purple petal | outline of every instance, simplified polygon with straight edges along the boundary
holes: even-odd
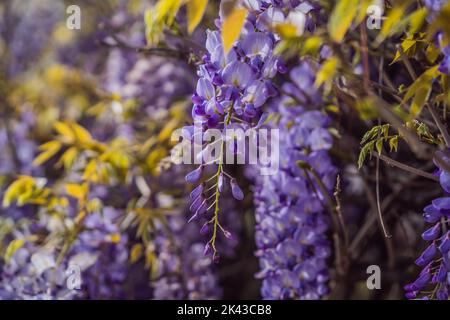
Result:
[[[191,183],[196,183],[200,179],[202,174],[203,168],[204,167],[200,166],[198,168],[191,172],[187,174],[185,178],[186,182]]]
[[[204,78],[200,78],[198,81],[196,91],[199,96],[207,100],[211,100],[215,95],[215,90],[213,84],[208,80]]]
[[[232,194],[234,198],[238,200],[242,200],[244,199],[244,195],[242,190],[241,189],[238,185],[235,179],[231,179],[230,183],[232,191]]]
[[[250,66],[245,63],[239,61],[235,61],[228,64],[223,71],[223,78],[225,83],[236,87],[245,88],[251,83],[254,77],[253,71]]]
[[[441,229],[441,225],[442,224],[438,223],[436,225],[431,228],[430,228],[427,230],[422,234],[422,238],[427,241],[430,241],[435,240],[439,237]]]

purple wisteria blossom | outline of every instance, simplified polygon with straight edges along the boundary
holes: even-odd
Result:
[[[192,111],[194,126],[183,128],[193,141],[197,132],[213,128],[223,129],[238,128],[245,130],[258,124],[262,114],[262,107],[268,99],[276,96],[278,92],[272,80],[278,72],[286,72],[286,67],[281,59],[275,56],[273,52],[277,39],[271,31],[259,29],[258,20],[267,8],[262,8],[258,6],[248,15],[241,37],[229,52],[225,54],[221,33],[221,20],[217,21],[218,30],[214,31],[208,30],[206,44],[207,53],[203,58],[203,63],[198,70],[199,79],[197,85],[196,92],[192,97],[193,106]],[[241,200],[245,197],[235,178],[225,171],[223,165],[219,164],[217,172],[211,179],[201,182],[191,195],[192,200],[191,211],[193,215],[190,221],[199,218],[208,217],[210,210],[215,212],[203,227],[202,233],[212,235],[205,248],[205,254],[212,253],[214,261],[218,262],[219,256],[216,247],[217,231],[221,231],[226,238],[233,238],[232,234],[219,223],[219,204],[220,194],[224,192],[225,185],[229,185],[234,199]],[[202,161],[201,165],[185,177],[187,182],[196,184],[200,182],[208,163],[204,163],[203,152],[194,156]],[[218,163],[224,158],[226,152],[235,153],[236,150],[224,150],[225,139],[224,135],[219,141],[212,142],[212,144],[222,144],[220,154],[216,155]],[[208,143],[201,141],[203,150],[208,150]],[[208,185],[212,179],[213,186]]]
[[[331,248],[327,236],[329,220],[324,204],[325,198],[321,191],[317,178],[319,178],[328,191],[332,191],[335,181],[336,169],[331,162],[328,152],[332,145],[332,138],[327,129],[330,125],[329,118],[320,111],[308,109],[318,105],[310,103],[315,94],[313,87],[315,74],[309,62],[304,61],[290,73],[292,82],[284,85],[282,92],[289,92],[273,103],[274,112],[279,113],[280,121],[272,126],[280,128],[280,170],[278,174],[258,178],[255,195],[256,213],[256,241],[261,270],[256,276],[263,279],[261,293],[264,299],[318,299],[328,294],[329,267],[327,261],[331,254]],[[309,167],[317,173],[317,177],[304,167]]]
[[[425,299],[431,299],[448,300],[450,285],[450,231],[446,228],[450,214],[450,177],[450,173],[443,168],[438,166],[438,174],[441,186],[446,196],[433,200],[432,203],[424,208],[424,220],[433,225],[422,234],[423,239],[430,242],[429,246],[422,253],[415,262],[418,266],[423,268],[418,278],[413,282],[405,286],[407,299],[414,299],[418,298]],[[449,157],[444,157],[445,162],[450,163]],[[432,288],[432,291],[426,291],[426,288]]]

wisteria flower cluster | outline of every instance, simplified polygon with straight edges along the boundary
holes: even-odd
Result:
[[[261,269],[257,276],[263,278],[262,297],[270,299],[318,299],[329,293],[327,284],[329,277],[328,260],[331,254],[330,242],[327,238],[330,218],[326,211],[327,196],[323,192],[332,192],[336,171],[327,152],[332,147],[332,138],[327,129],[330,122],[328,117],[317,110],[309,110],[308,100],[318,98],[314,86],[315,75],[310,63],[306,61],[292,70],[290,74],[292,81],[283,86],[284,96],[273,103],[275,110],[279,115],[280,140],[282,156],[279,175],[264,177],[258,185],[255,197],[257,223],[256,228],[256,240]],[[325,186],[326,190],[319,188],[320,183]]]
[[[192,98],[193,103],[192,114],[194,125],[184,128],[193,142],[198,131],[201,136],[203,131],[212,128],[239,128],[246,129],[260,124],[262,112],[261,108],[268,99],[277,95],[277,90],[271,80],[278,72],[286,72],[285,66],[281,59],[275,56],[273,52],[276,40],[272,33],[259,30],[256,24],[258,16],[251,16],[247,20],[242,37],[229,52],[225,54],[220,29],[221,20],[217,21],[219,31],[207,31],[206,48],[208,52],[203,58],[203,62],[198,71],[199,78],[196,91]],[[215,245],[218,230],[222,231],[226,238],[234,236],[220,224],[218,216],[220,195],[224,190],[226,184],[230,184],[233,197],[238,200],[243,200],[244,195],[235,178],[225,171],[222,163],[226,152],[235,152],[233,143],[232,150],[225,150],[225,137],[210,144],[201,142],[202,150],[208,151],[208,145],[221,143],[220,154],[216,156],[219,163],[217,172],[208,180],[213,182],[212,186],[207,181],[200,184],[191,192],[192,203],[190,209],[193,214],[191,220],[204,216],[214,207],[214,213],[211,219],[203,226],[202,233],[208,234],[212,231],[212,236],[205,248],[205,252],[212,251],[214,259],[217,263],[220,258]],[[186,181],[190,183],[197,183],[201,179],[203,170],[208,164],[203,162],[203,153],[193,155],[199,157],[202,164],[186,176]]]
[[[429,223],[434,225],[426,230],[422,235],[423,240],[432,242],[423,252],[415,262],[418,266],[423,268],[418,278],[412,283],[405,286],[407,299],[414,299],[420,296],[424,299],[431,299],[436,298],[440,300],[448,300],[449,295],[450,281],[449,277],[450,273],[450,231],[446,230],[450,207],[450,196],[433,199],[432,203],[424,208],[424,220]],[[437,173],[444,193],[450,194],[450,172],[440,166]],[[430,285],[434,288],[430,292],[426,291],[425,288]],[[449,158],[443,158],[448,162]]]

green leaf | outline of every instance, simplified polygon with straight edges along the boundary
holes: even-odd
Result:
[[[360,144],[363,145],[369,140],[370,140],[376,137],[379,131],[380,127],[381,126],[375,126],[370,130],[366,132],[361,141]]]
[[[426,18],[428,14],[428,11],[426,7],[422,7],[414,12],[409,16],[409,21],[410,25],[409,32],[411,34],[417,33],[421,28],[424,23]]]
[[[378,110],[371,99],[364,99],[360,100],[357,100],[356,105],[356,107],[360,115],[363,120],[372,120],[378,117]]]
[[[234,7],[231,11],[227,16],[226,15],[222,24],[222,35],[224,50],[225,54],[227,54],[234,44],[237,39],[239,38],[247,16],[247,9],[239,7]]]
[[[337,4],[332,13],[328,25],[328,31],[330,35],[331,39],[337,42],[341,42],[344,38],[347,31],[350,27],[358,11],[359,0],[339,0]]]
[[[206,10],[208,4],[208,0],[190,0],[187,4],[188,27],[188,32],[191,34],[195,29],[201,21]]]
[[[393,151],[397,151],[398,149],[398,136],[393,136],[395,137],[390,138],[389,141],[390,150],[391,152]]]
[[[385,139],[386,138],[387,138],[389,134],[389,130],[390,126],[389,124],[384,124],[386,125],[382,125],[381,128],[381,132]]]
[[[372,151],[373,153],[375,141],[372,141],[368,143],[361,149],[358,160],[358,168],[361,169],[368,155],[371,155]]]
[[[383,139],[378,139],[376,142],[376,149],[379,155],[381,155],[383,146]]]
[[[83,143],[87,143],[92,141],[92,137],[90,133],[83,127],[79,125],[76,123],[72,123],[70,124],[75,134],[75,135],[79,142]]]

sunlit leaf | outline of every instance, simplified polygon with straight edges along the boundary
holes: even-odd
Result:
[[[60,163],[62,163],[66,169],[71,168],[76,159],[78,155],[78,151],[77,148],[73,147],[71,147],[63,154],[60,160]]]
[[[189,0],[187,4],[188,27],[188,33],[192,33],[201,21],[204,14],[206,10],[208,4],[208,0]]]
[[[383,140],[381,139],[380,139],[376,141],[376,149],[379,155],[383,154],[382,153],[383,144]]]
[[[316,77],[315,86],[319,87],[321,85],[328,80],[332,79],[336,73],[339,65],[339,61],[337,57],[333,57],[329,59],[322,65],[321,69],[318,73]]]
[[[38,155],[33,162],[34,167],[35,166],[39,166],[45,163],[57,153],[59,152],[62,146],[61,142],[57,141],[51,141],[49,142],[44,144],[39,147],[40,150],[44,151]]]
[[[154,7],[147,10],[144,15],[144,20],[146,27],[146,38],[149,45],[152,45],[158,42],[161,35],[165,27],[173,24],[175,17],[179,10],[182,4],[182,0],[159,0]]]
[[[419,31],[424,23],[426,18],[429,13],[426,7],[422,7],[414,12],[409,16],[409,21],[410,25],[409,34],[413,34]]]
[[[331,39],[337,42],[341,42],[344,38],[347,31],[350,27],[357,13],[358,9],[359,0],[342,0],[337,2],[337,4],[334,9],[329,20],[328,27],[328,31],[330,35]]]
[[[319,50],[323,43],[323,39],[321,37],[315,36],[311,36],[306,39],[302,48],[301,53],[302,55],[311,54],[315,54]]]
[[[37,182],[31,177],[27,176],[21,176],[9,186],[4,195],[3,202],[3,207],[9,207],[13,201],[17,200],[21,195],[26,194],[32,194],[34,188]]]
[[[380,43],[387,37],[398,31],[399,27],[402,23],[406,23],[404,19],[407,6],[404,4],[402,5],[394,6],[389,12],[386,18],[383,22],[382,28],[379,35],[376,40],[377,43]]]
[[[237,39],[239,38],[247,16],[247,9],[239,7],[235,7],[228,16],[225,17],[222,26],[222,34],[224,49],[225,53],[228,53]]]
[[[431,92],[432,85],[433,81],[437,76],[439,72],[438,70],[438,66],[435,66],[425,71],[422,75],[418,77],[415,81],[408,89],[402,101],[405,105],[410,99],[414,98],[413,99],[410,110],[410,115],[413,119],[419,115]]]
[[[389,139],[389,144],[391,153],[393,151],[397,151],[398,149],[398,136],[394,136],[393,138]]]
[[[79,199],[81,199],[85,197],[87,193],[86,185],[83,184],[83,185],[73,183],[70,183],[66,184],[66,191],[69,196]]]
[[[163,142],[169,139],[171,136],[173,132],[178,126],[178,124],[179,124],[177,119],[173,119],[169,121],[160,132],[158,136],[158,140],[159,142]]]
[[[90,142],[92,139],[92,137],[90,133],[83,127],[75,123],[72,123],[71,126],[72,127],[78,141],[83,142],[81,143]]]
[[[417,40],[410,38],[409,38],[402,41],[401,46],[403,53],[403,54],[407,55],[414,49],[417,42]],[[397,49],[397,51],[393,60],[391,63],[392,64],[400,60],[401,58],[401,54]]]
[[[62,136],[65,137],[68,142],[71,142],[75,140],[75,133],[70,126],[70,125],[67,124],[62,122],[56,122],[54,125],[55,130]]]
[[[281,37],[286,38],[291,38],[297,36],[297,28],[295,25],[287,23],[281,23],[276,25],[276,31]]]

